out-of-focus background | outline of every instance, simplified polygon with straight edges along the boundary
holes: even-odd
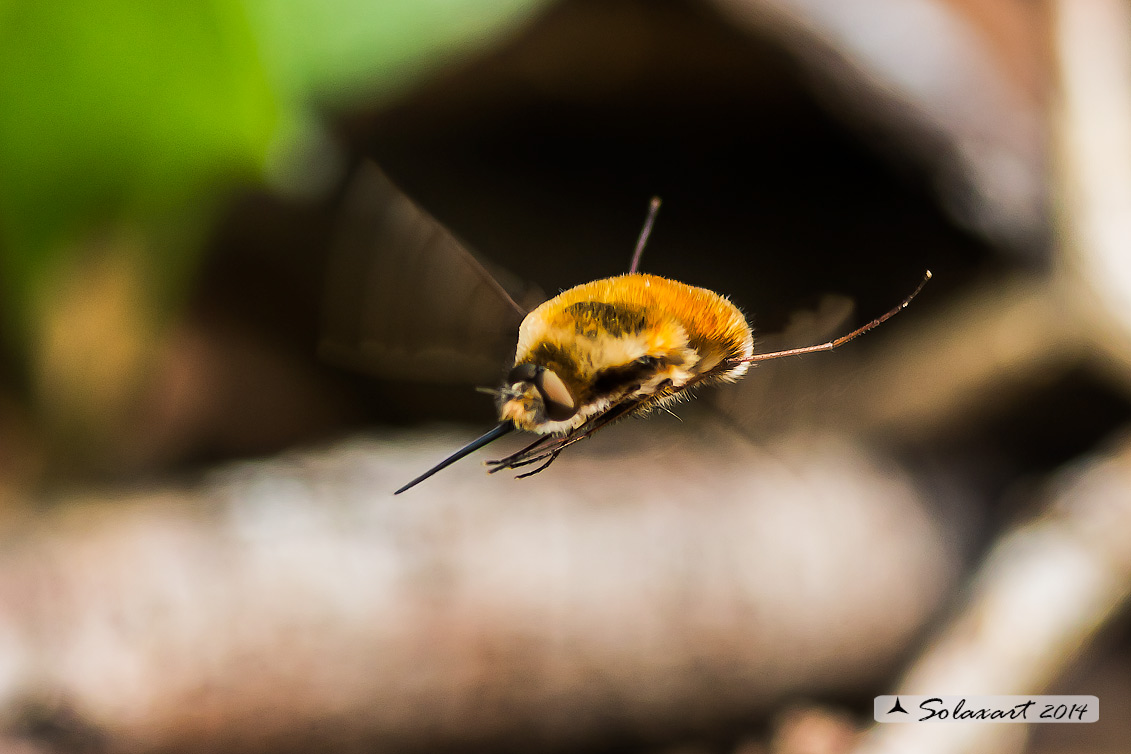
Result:
[[[829,754],[840,752],[1124,752],[1131,744],[1131,20],[1127,0],[398,0],[25,3],[0,1],[0,746],[18,752],[556,751]],[[516,320],[461,251],[468,248],[523,303],[626,268],[650,196],[665,200],[642,268],[726,294],[751,317],[761,351],[824,341],[891,309],[932,269],[935,278],[900,316],[836,352],[759,365],[738,385],[707,391],[670,414],[623,422],[574,447],[539,477],[487,476],[478,461],[522,447],[511,437],[395,499],[390,492],[493,423],[492,399],[473,390],[506,374]],[[1101,721],[1093,725],[875,726],[871,697],[885,693],[1098,695]]]

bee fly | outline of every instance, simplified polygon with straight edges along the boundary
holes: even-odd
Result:
[[[496,396],[499,424],[396,491],[402,493],[469,454],[516,429],[541,435],[524,449],[488,464],[489,473],[537,465],[517,478],[527,477],[546,469],[564,449],[623,417],[641,414],[688,396],[693,387],[738,381],[754,362],[832,350],[881,324],[906,307],[931,277],[929,270],[914,291],[895,308],[846,335],[821,344],[754,355],[752,330],[742,312],[728,299],[712,291],[636,271],[661,202],[654,197],[627,274],[586,283],[567,290],[530,311],[521,322],[514,365],[500,388],[487,391]]]

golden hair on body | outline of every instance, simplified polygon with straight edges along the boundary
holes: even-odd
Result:
[[[690,388],[714,383],[733,382],[742,377],[753,362],[833,349],[882,323],[907,306],[931,276],[929,271],[914,292],[895,308],[870,323],[838,339],[813,346],[754,355],[752,330],[742,312],[725,297],[706,289],[636,271],[660,202],[654,198],[627,274],[582,284],[563,292],[529,312],[521,322],[514,365],[501,388],[489,391],[497,396],[500,424],[396,491],[398,495],[465,456],[517,428],[541,436],[519,452],[488,463],[489,473],[541,463],[534,470],[519,475],[519,479],[545,470],[565,448],[623,417],[638,415],[690,395]]]
[[[567,433],[580,427],[588,420],[625,401],[644,402],[639,408],[652,408],[671,401],[693,384],[736,380],[746,372],[753,349],[753,334],[743,314],[727,299],[708,290],[648,274],[629,274],[579,285],[532,310],[520,326],[515,366],[508,380],[511,388],[500,393],[500,420],[512,422],[517,429],[539,433]]]

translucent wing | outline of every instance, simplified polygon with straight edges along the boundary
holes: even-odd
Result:
[[[513,360],[518,327],[529,305],[542,300],[536,289],[509,282],[505,273],[489,271],[454,235],[405,195],[373,163],[362,164],[345,195],[341,223],[329,259],[320,355],[331,363],[389,379],[449,383],[494,383]]]
[[[714,392],[711,399],[719,410],[752,437],[765,437],[812,423],[808,406],[814,386],[821,374],[830,369],[843,371],[847,357],[843,354],[832,363],[819,359],[791,358],[754,364],[750,371],[738,385],[724,387]],[[822,297],[816,309],[795,311],[782,332],[763,335],[756,332],[754,353],[765,353],[823,342],[851,330],[855,303],[847,297],[829,294]]]

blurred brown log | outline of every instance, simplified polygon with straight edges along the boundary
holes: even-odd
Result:
[[[486,475],[473,463],[455,467],[396,500],[389,491],[459,442],[459,438],[420,434],[354,442],[314,453],[228,467],[194,488],[73,503],[43,524],[32,524],[6,553],[0,576],[0,708],[14,730],[28,705],[74,715],[112,750],[280,751],[312,746],[409,748],[462,743],[583,745],[609,735],[650,735],[697,729],[764,711],[785,694],[847,688],[885,674],[944,594],[956,570],[951,544],[905,475],[888,463],[833,437],[802,437],[760,449],[715,426],[654,420],[609,430],[541,476],[521,482]]]

